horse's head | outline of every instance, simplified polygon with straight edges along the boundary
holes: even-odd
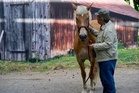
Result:
[[[81,41],[85,41],[87,37],[88,33],[89,28],[88,30],[89,24],[89,23],[92,18],[90,10],[93,3],[88,6],[87,7],[82,5],[78,6],[77,6],[74,4],[72,4],[72,6],[74,10],[74,18],[76,22],[78,29],[78,33],[81,40]]]

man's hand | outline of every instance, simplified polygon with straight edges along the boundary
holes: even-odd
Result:
[[[91,53],[94,55],[92,56],[96,58],[96,54],[94,50],[94,44],[89,44],[89,51],[93,51]]]
[[[91,51],[94,47],[94,45],[93,44],[89,44],[89,49],[91,49]]]

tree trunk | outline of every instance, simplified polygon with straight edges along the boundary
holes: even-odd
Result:
[[[134,8],[134,4],[133,0],[130,0],[130,6]]]

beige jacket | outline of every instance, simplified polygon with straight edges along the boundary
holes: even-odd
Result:
[[[109,22],[104,25],[103,24],[100,31],[98,31],[94,29],[91,30],[91,33],[95,35],[96,37],[97,35],[96,43],[94,45],[94,49],[96,53],[96,56],[97,62],[107,61],[109,60],[113,60],[118,58],[118,53],[117,49],[118,45],[117,47],[118,44],[117,35],[114,25],[110,20]]]

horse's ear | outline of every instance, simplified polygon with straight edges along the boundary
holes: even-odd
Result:
[[[76,5],[72,3],[72,7],[75,11],[77,8],[77,6]]]
[[[90,10],[93,4],[92,2],[88,7],[87,5],[87,10]]]

